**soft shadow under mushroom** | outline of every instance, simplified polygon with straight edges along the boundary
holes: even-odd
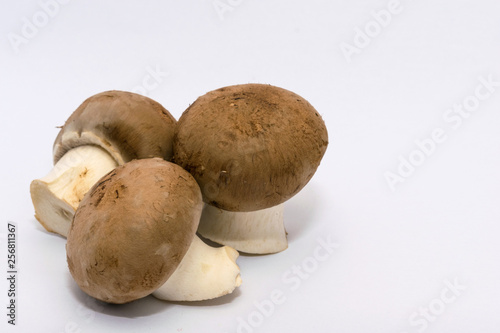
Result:
[[[315,183],[309,183],[300,193],[286,202],[285,201],[284,216],[284,222],[287,233],[287,238],[289,243],[293,243],[294,241],[299,239],[304,235],[306,230],[314,228],[318,221],[316,217],[318,209],[319,199],[317,188]]]
[[[67,286],[70,294],[76,299],[76,301],[89,310],[99,313],[111,316],[131,318],[146,317],[168,310],[173,305],[167,302],[163,301],[151,296],[145,297],[126,304],[111,304],[100,301],[84,293],[78,286],[69,273],[67,275],[68,282]]]

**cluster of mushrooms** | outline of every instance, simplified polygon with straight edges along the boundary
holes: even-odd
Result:
[[[240,270],[236,263],[239,253],[266,254],[280,252],[288,247],[283,220],[283,203],[301,190],[313,176],[327,148],[328,138],[326,127],[320,115],[305,99],[285,89],[263,84],[243,84],[217,89],[199,97],[182,115],[178,121],[161,105],[149,98],[129,92],[109,91],[97,94],[84,101],[69,118],[59,132],[53,147],[54,167],[45,177],[32,181],[30,188],[36,218],[47,230],[67,238],[66,249],[69,271],[80,288],[90,296],[109,303],[125,303],[150,295],[169,301],[197,301],[211,299],[228,294],[241,284]],[[222,246],[208,245],[204,238]]]

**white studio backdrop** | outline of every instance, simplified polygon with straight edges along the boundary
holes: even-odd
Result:
[[[0,206],[1,332],[330,332],[363,333],[472,332],[497,333],[500,328],[500,220],[500,1],[417,0],[330,1],[238,0],[145,1],[80,1],[74,0],[0,1],[0,139],[2,152]],[[66,266],[65,239],[45,232],[35,219],[29,193],[29,182],[46,174],[52,166],[52,145],[59,127],[84,99],[98,92],[114,89],[139,92],[157,100],[177,118],[199,96],[218,87],[249,82],[273,84],[295,92],[308,100],[322,116],[328,128],[330,145],[316,174],[304,190],[285,204],[285,224],[289,234],[289,249],[276,255],[238,257],[244,284],[230,296],[199,303],[168,303],[149,297],[121,306],[102,304],[83,294],[73,281]],[[16,326],[9,324],[8,224],[16,225]]]

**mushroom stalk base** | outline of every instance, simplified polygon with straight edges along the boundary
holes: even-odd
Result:
[[[35,217],[48,231],[56,233],[66,237],[70,228],[74,214],[82,198],[99,179],[117,166],[116,161],[104,150],[96,146],[88,145],[72,148],[57,162],[52,170],[44,177],[40,179],[33,180],[30,186],[31,196],[35,210]]]
[[[288,246],[283,218],[284,203],[273,207],[261,210],[249,212],[232,212],[223,210],[210,205],[205,205],[202,213],[198,231],[202,236],[214,242],[232,247],[239,251],[252,254],[267,254],[279,252],[285,250]]]
[[[227,246],[216,248],[210,246],[206,244],[197,236],[195,236],[191,245],[181,262],[175,271],[163,285],[152,294],[157,298],[169,301],[198,301],[216,298],[230,293],[237,287],[241,285],[240,270],[235,261],[239,255],[237,251]]]

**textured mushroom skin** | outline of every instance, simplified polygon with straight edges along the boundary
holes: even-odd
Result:
[[[98,145],[106,150],[121,164],[136,159],[159,157],[169,160],[172,158],[172,141],[176,120],[167,110],[154,100],[138,94],[121,91],[106,91],[90,97],[79,106],[67,120],[56,138],[53,149],[54,159],[54,164],[69,150],[77,146],[88,144]]]
[[[228,211],[252,211],[268,208],[284,202],[302,189],[312,177],[320,163],[328,144],[328,136],[326,127],[321,117],[311,104],[297,94],[275,86],[259,84],[245,84],[227,87],[212,91],[198,98],[180,117],[174,135],[174,155],[173,160],[191,173],[200,185],[205,202]]]
[[[69,269],[74,279],[83,291],[100,300],[111,303],[125,303],[148,295],[160,287],[175,270],[190,246],[197,228],[202,208],[202,199],[199,187],[191,175],[180,167],[174,164],[158,158],[135,160],[117,168],[106,175],[87,193],[76,212],[67,240],[66,250]]]

